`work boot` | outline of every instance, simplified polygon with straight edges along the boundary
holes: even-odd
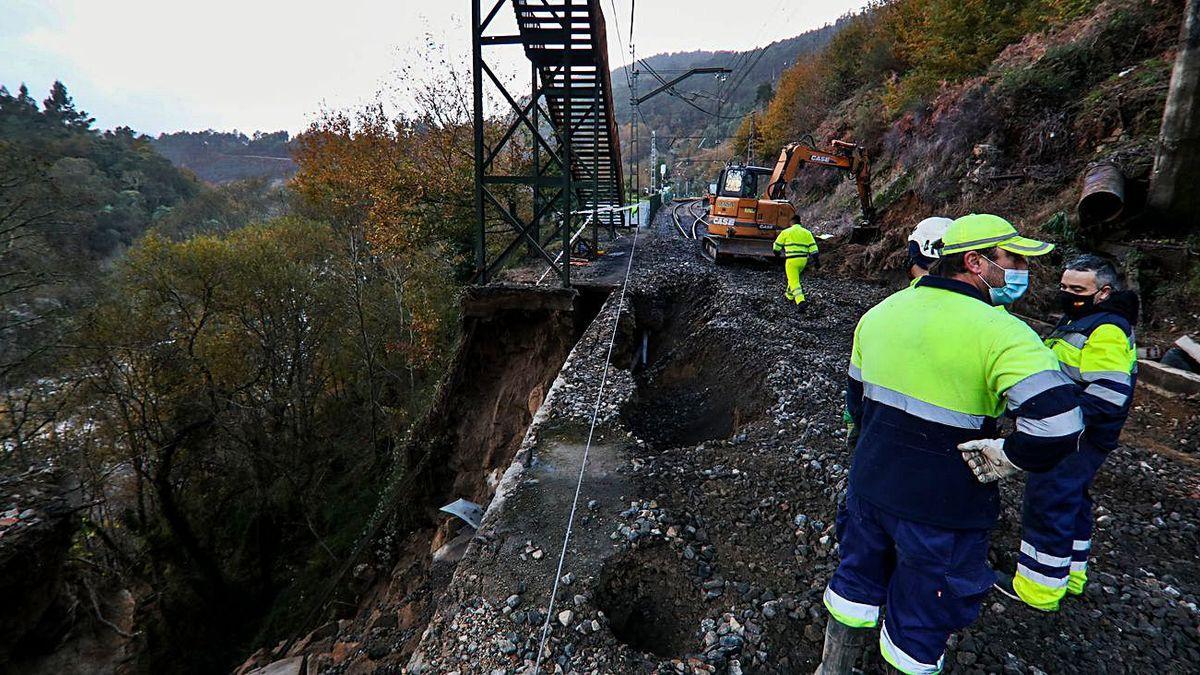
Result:
[[[999,570],[996,574],[996,579],[993,585],[993,589],[999,592],[1003,595],[1013,600],[1023,602],[1022,598],[1019,596],[1014,587],[1014,575],[1000,571]]]
[[[827,621],[822,661],[813,675],[847,675],[854,672],[867,646],[873,642],[876,630],[872,627],[860,628],[852,628],[832,618]]]
[[[1015,576],[1004,572],[997,572],[997,578],[993,585],[993,588],[1010,599],[1015,600],[1030,608],[1043,612],[1053,612],[1058,610],[1058,605],[1056,601],[1053,607],[1038,607],[1030,603],[1020,596],[1015,587]]]

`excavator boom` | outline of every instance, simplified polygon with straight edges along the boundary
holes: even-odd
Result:
[[[862,219],[851,237],[862,240],[862,233],[872,231],[874,218],[870,180],[870,166],[865,151],[856,144],[837,140],[832,141],[830,150],[819,150],[809,135],[800,142],[792,143],[783,148],[760,196],[757,187],[767,176],[766,168],[731,165],[721,172],[717,184],[717,190],[710,200],[709,233],[703,245],[704,254],[714,259],[727,256],[770,257],[772,253],[770,245],[779,231],[788,227],[795,210],[786,197],[786,187],[796,176],[801,166],[808,164],[845,171],[854,177],[862,209]]]

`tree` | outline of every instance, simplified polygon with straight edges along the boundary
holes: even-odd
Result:
[[[763,82],[758,85],[755,96],[755,106],[767,105],[775,94],[770,82]]]
[[[72,267],[57,257],[52,241],[60,226],[71,219],[72,205],[48,176],[47,167],[8,142],[0,141],[0,445],[13,451],[0,453],[0,468],[7,462],[15,461],[24,468],[34,459],[31,448],[53,422],[59,405],[46,397],[53,386],[36,380],[61,354],[58,337],[64,306],[64,284]]]
[[[378,480],[391,460],[386,410],[407,406],[403,355],[390,347],[401,329],[388,274],[359,255],[328,225],[290,217],[221,235],[201,235],[179,243],[152,234],[141,240],[118,266],[110,287],[84,321],[84,349],[78,370],[88,374],[83,391],[103,463],[130,467],[134,506],[101,524],[174,608],[191,607],[180,614],[160,617],[162,637],[184,654],[198,648],[197,638],[231,644],[224,627],[215,617],[233,614],[252,626],[271,605],[270,600],[301,571],[323,579],[342,557],[374,503]],[[196,661],[194,669],[219,670],[228,664]]]
[[[466,122],[435,118],[436,106],[422,120],[390,119],[380,103],[350,114],[328,112],[296,140],[295,158],[299,167],[291,185],[311,215],[329,219],[350,237],[370,245],[370,254],[382,258],[393,276],[403,318],[409,323],[405,347],[414,367],[425,368],[440,360],[451,334],[452,298],[466,272],[465,253],[471,250],[474,219],[472,194],[473,162],[464,148],[470,146],[470,129]]]
[[[37,109],[36,103],[34,100],[29,94],[28,86],[22,82],[18,90],[17,103],[32,108],[35,112]]]
[[[66,88],[61,81],[56,80],[52,86],[49,96],[43,102],[45,116],[52,121],[72,127],[84,130],[88,130],[94,121],[85,111],[76,110],[74,101],[68,93]]]

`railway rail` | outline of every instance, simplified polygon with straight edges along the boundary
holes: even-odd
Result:
[[[677,200],[671,210],[671,216],[673,223],[677,230],[684,239],[699,239],[698,227],[701,223],[708,224],[705,220],[706,214],[702,208],[704,202],[702,198],[692,198],[694,199]],[[685,224],[689,218],[691,224]]]

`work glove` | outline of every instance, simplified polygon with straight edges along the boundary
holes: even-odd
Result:
[[[860,433],[859,427],[854,421],[848,409],[843,409],[843,420],[847,434],[846,439],[847,447],[850,451],[855,449]]]
[[[1009,460],[1003,449],[1005,439],[981,439],[962,443],[957,446],[961,453],[963,459],[971,469],[979,482],[986,484],[1015,474],[1021,470]]]
[[[819,269],[821,265],[820,260],[819,254],[815,253],[810,256],[810,265],[814,270]]]
[[[775,257],[779,257],[781,255],[781,251],[777,249],[773,249],[773,254]]]

